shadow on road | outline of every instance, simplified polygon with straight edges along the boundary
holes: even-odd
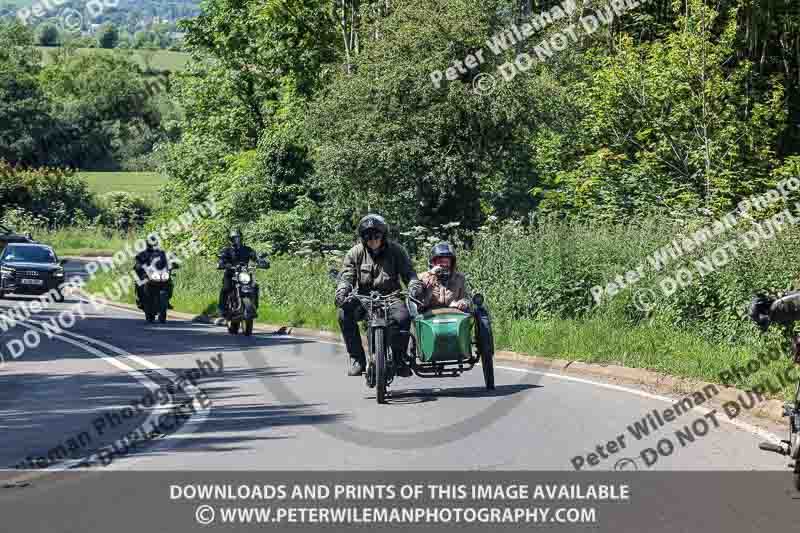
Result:
[[[89,437],[89,442],[66,456],[46,463],[50,467],[66,460],[84,458],[141,426],[150,411],[116,422],[114,418],[133,402],[141,401],[147,392],[143,385],[125,373],[94,373],[9,372],[15,367],[13,362],[0,371],[0,429],[3,433],[3,445],[0,449],[0,468],[14,468],[28,457],[48,457],[48,452],[60,446],[68,447],[66,442],[85,432]],[[136,455],[164,454],[183,449],[225,451],[247,450],[256,441],[290,438],[287,434],[265,436],[254,433],[271,428],[330,423],[346,418],[341,414],[321,412],[322,406],[302,403],[265,406],[263,395],[242,393],[241,381],[267,378],[276,379],[301,376],[299,371],[272,367],[268,369],[226,368],[223,374],[213,373],[197,379],[197,386],[212,400],[207,422],[194,429],[193,439],[174,439],[174,446],[167,450],[148,451],[148,446],[137,448]],[[151,371],[143,372],[165,389],[170,380]],[[192,358],[185,368],[165,368],[179,375],[196,365]],[[95,357],[89,354],[79,355],[79,348],[67,345],[71,357]],[[246,341],[268,346],[270,339],[251,338]],[[209,342],[203,335],[192,338],[208,349]],[[184,393],[175,395],[177,401],[191,398]],[[106,419],[101,430],[97,419]],[[239,401],[236,405],[226,405],[224,402]],[[184,344],[183,350],[191,350],[190,344]],[[210,354],[198,354],[203,359]]]
[[[424,401],[434,401],[438,398],[442,397],[469,398],[500,398],[524,392],[530,389],[539,388],[543,386],[527,383],[516,383],[518,384],[499,385],[493,390],[488,390],[484,387],[478,386],[449,388],[440,386],[429,389],[409,389],[394,391],[387,397],[389,402],[411,398],[418,398]]]

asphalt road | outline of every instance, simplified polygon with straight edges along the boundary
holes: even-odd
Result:
[[[163,325],[146,323],[142,314],[110,307],[100,310],[84,305],[85,316],[50,339],[41,329],[43,323],[78,304],[76,297],[41,311],[0,337],[6,360],[0,371],[0,429],[4,437],[0,457],[4,478],[20,472],[14,468],[28,457],[46,456],[48,451],[88,433],[68,458],[44,465],[49,469],[80,468],[81,459],[96,457],[96,451],[157,418],[171,406],[154,405],[117,422],[112,415],[144,397],[201,364],[208,372],[171,399],[203,398],[203,405],[172,430],[115,458],[108,466],[97,468],[154,470],[573,470],[574,456],[586,456],[602,444],[606,455],[587,471],[637,468],[641,470],[786,470],[784,458],[757,450],[764,436],[723,421],[727,417],[717,413],[718,427],[700,411],[689,411],[651,435],[636,441],[627,428],[654,410],[663,411],[673,403],[633,389],[497,363],[495,391],[485,391],[480,366],[458,378],[398,380],[387,405],[378,405],[362,378],[346,377],[344,348],[338,344],[282,335],[230,336],[223,327],[173,320]],[[676,448],[648,468],[639,453],[667,436]],[[41,343],[10,359],[7,344],[38,331]],[[674,433],[688,425],[701,429],[705,419],[709,431],[682,446]],[[622,435],[625,448],[611,452],[606,444]],[[7,308],[27,299],[14,297],[0,300],[0,308]]]

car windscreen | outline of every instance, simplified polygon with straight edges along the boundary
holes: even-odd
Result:
[[[9,245],[6,248],[1,261],[10,262],[22,262],[45,263],[56,263],[57,261],[53,252],[47,248],[27,246],[23,247],[19,246],[13,246]]]

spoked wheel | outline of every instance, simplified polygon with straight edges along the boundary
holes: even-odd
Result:
[[[238,334],[240,322],[239,321],[231,320],[228,325],[228,329],[229,333],[234,335]]]
[[[495,385],[493,363],[494,350],[493,335],[490,329],[485,331],[479,324],[479,330],[478,347],[480,351],[481,363],[483,371],[485,383],[487,390],[495,390]]]
[[[384,340],[384,330],[379,328],[374,330],[375,368],[376,390],[376,399],[378,404],[384,404],[386,395],[386,348]]]
[[[797,491],[800,491],[800,461],[795,461],[794,468],[793,478],[794,486]]]

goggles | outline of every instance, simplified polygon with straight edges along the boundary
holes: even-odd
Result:
[[[365,240],[373,240],[382,239],[383,233],[375,229],[369,229],[362,233],[362,238]]]

